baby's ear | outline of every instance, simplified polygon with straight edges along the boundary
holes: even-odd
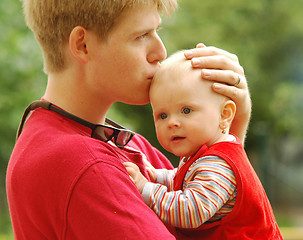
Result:
[[[227,101],[223,103],[221,110],[221,121],[220,125],[224,126],[224,128],[230,127],[231,124],[235,115],[236,111],[236,104],[231,100],[227,100]]]

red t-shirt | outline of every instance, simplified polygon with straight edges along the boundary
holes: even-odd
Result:
[[[156,168],[172,168],[170,162],[158,151],[151,146],[143,137],[136,135],[128,145],[138,151],[126,148],[120,149],[109,144],[90,138],[91,130],[54,112],[39,108],[33,112],[27,121],[24,129],[16,144],[10,159],[7,171],[7,193],[15,239],[117,239],[175,239],[162,222],[144,202],[138,190],[131,180],[122,162],[129,161],[138,164],[144,175],[148,177],[144,167],[142,155],[139,151],[143,152]]]

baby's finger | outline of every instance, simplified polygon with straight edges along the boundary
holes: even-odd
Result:
[[[138,167],[137,165],[131,162],[123,162],[123,164],[126,168],[129,167],[135,169],[139,168]]]
[[[132,167],[126,167],[126,169],[130,177],[134,180],[135,176],[136,176],[136,170]]]
[[[151,182],[155,182],[156,180],[155,174],[153,170],[151,168],[147,167],[146,169],[150,178]]]
[[[130,179],[135,183],[135,182],[134,178],[130,175],[129,174]]]
[[[148,167],[153,168],[153,167],[149,161],[145,159],[143,161],[145,166]]]
[[[152,165],[148,160],[144,159],[144,163],[147,171],[149,171],[153,172],[155,169]]]
[[[131,177],[132,177],[133,181],[136,175],[137,171],[139,171],[139,169],[137,165],[133,163],[129,162],[124,162],[123,164],[125,167],[128,173]]]

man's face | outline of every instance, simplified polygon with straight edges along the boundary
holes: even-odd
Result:
[[[129,104],[145,104],[149,102],[149,88],[153,77],[160,65],[159,62],[166,58],[166,51],[162,42],[157,33],[157,30],[162,22],[156,6],[151,6],[147,5],[127,10],[121,15],[118,22],[113,28],[106,41],[100,43],[99,51],[95,53],[96,60],[93,65],[94,77],[96,81],[96,87],[100,89],[100,94],[113,102],[119,101]],[[103,83],[98,83],[101,76]]]

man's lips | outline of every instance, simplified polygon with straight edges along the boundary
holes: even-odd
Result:
[[[156,72],[155,72],[148,74],[147,77],[148,79],[152,80]]]

